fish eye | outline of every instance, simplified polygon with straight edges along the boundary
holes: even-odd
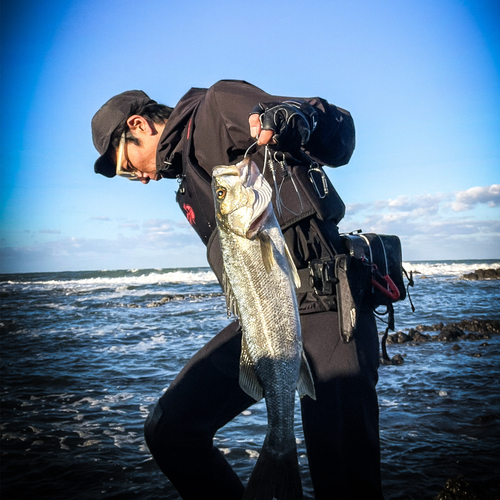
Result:
[[[227,190],[225,188],[221,187],[216,190],[216,196],[218,200],[222,200],[225,198]]]

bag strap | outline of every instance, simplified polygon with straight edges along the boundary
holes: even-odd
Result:
[[[415,308],[413,303],[411,299],[409,288],[410,286],[412,287],[414,286],[413,273],[411,270],[409,276],[408,273],[404,267],[402,267],[402,269],[408,281],[406,288],[407,292],[407,295],[411,306],[412,312],[415,312]]]
[[[387,307],[388,321],[388,325],[381,340],[381,345],[382,355],[383,359],[387,361],[391,361],[388,355],[386,347],[386,343],[389,331],[390,330],[394,331],[394,308],[391,302]]]

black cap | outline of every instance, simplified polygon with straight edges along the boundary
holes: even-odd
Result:
[[[142,106],[149,104],[156,104],[156,101],[151,100],[143,91],[134,90],[127,91],[113,97],[102,106],[92,119],[92,135],[94,146],[101,155],[95,163],[94,168],[95,172],[103,175],[107,177],[114,177],[116,174],[116,165],[105,155],[110,145],[112,134],[121,123],[129,117],[136,113]]]

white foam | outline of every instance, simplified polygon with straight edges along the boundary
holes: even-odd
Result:
[[[255,450],[246,449],[245,451],[249,456],[250,458],[257,459],[259,456],[259,452]]]
[[[199,271],[179,270],[175,270],[167,272],[160,272],[156,271],[152,272],[144,271],[140,275],[138,270],[133,270],[133,275],[114,277],[107,276],[66,280],[55,280],[20,282],[10,281],[2,283],[5,285],[21,287],[27,286],[31,289],[43,289],[47,287],[68,288],[73,290],[90,291],[101,288],[114,288],[118,291],[126,290],[130,286],[158,285],[167,284],[206,284],[217,283],[217,279],[212,271],[207,269]]]
[[[427,276],[442,276],[459,277],[465,274],[474,272],[479,269],[496,269],[500,268],[500,261],[476,261],[470,262],[464,261],[438,262],[404,262],[403,266],[408,272],[412,271],[419,274]]]

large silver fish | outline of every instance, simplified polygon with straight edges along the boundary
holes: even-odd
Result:
[[[213,188],[216,216],[224,265],[226,298],[229,308],[238,316],[243,333],[239,380],[241,388],[257,401],[265,397],[268,419],[267,432],[262,449],[245,491],[244,500],[302,499],[302,488],[299,472],[294,427],[295,391],[316,398],[311,373],[303,351],[299,317],[294,285],[300,282],[273,210],[271,201],[272,189],[253,162],[246,159],[236,165],[215,167],[213,171]]]

